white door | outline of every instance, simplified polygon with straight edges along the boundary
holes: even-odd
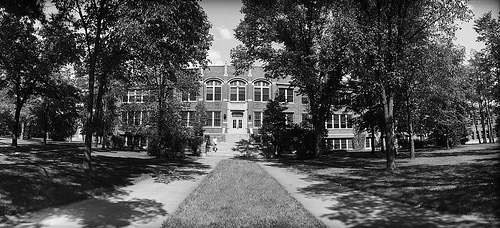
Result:
[[[231,114],[231,119],[228,133],[236,133],[245,134],[246,132],[246,124],[243,111],[232,111]]]

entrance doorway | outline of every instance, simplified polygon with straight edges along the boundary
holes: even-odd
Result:
[[[243,111],[231,111],[231,119],[229,128],[230,130],[231,131],[227,133],[242,133],[242,134],[246,133],[246,124]]]

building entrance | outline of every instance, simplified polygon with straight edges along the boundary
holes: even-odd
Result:
[[[242,134],[246,133],[246,124],[243,111],[232,111],[231,113],[231,117],[229,129],[228,133],[240,133]]]

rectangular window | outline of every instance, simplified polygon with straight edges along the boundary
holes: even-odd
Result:
[[[328,129],[333,128],[332,120],[332,116],[329,117],[331,118],[327,118],[327,127]]]
[[[352,139],[347,139],[348,145],[348,149],[352,149],[353,147],[353,143]]]
[[[261,100],[262,96],[261,97],[262,93],[261,88],[255,88],[254,91],[254,101],[263,101]]]
[[[340,139],[334,139],[334,148],[335,150],[339,150],[340,148]]]
[[[196,101],[196,95],[195,93],[183,92],[182,93],[182,101]]]
[[[346,139],[340,139],[341,145],[341,149],[347,149],[347,144]]]
[[[141,103],[143,102],[142,97],[142,91],[140,90],[136,90],[136,101],[137,103]]]
[[[334,123],[334,128],[340,128],[340,115],[336,114],[333,115]]]
[[[263,88],[262,91],[263,89],[262,94],[262,101],[267,102],[269,99],[269,88]]]
[[[221,125],[221,112],[215,111],[207,111],[207,120],[205,126],[212,127],[220,127]]]
[[[212,87],[207,87],[206,100],[209,101],[213,101],[214,99],[214,88]]]
[[[125,95],[125,93],[122,97],[122,102],[124,103],[128,103],[128,95]]]
[[[326,139],[325,142],[325,149],[328,150],[333,150],[334,146],[333,148],[333,139]]]
[[[285,88],[279,88],[278,93],[282,98],[280,101],[283,102],[293,103],[293,89]]]
[[[365,148],[371,148],[371,138],[366,138],[365,141]]]
[[[246,92],[245,87],[238,87],[239,89],[239,101],[245,101],[246,99]]]
[[[214,125],[212,126],[216,127],[220,127],[221,125],[221,112],[214,112]]]
[[[221,87],[215,87],[215,101],[219,101],[223,100],[221,98]]]
[[[134,103],[135,101],[135,90],[133,91],[128,91],[128,97],[129,97],[128,99],[129,103]]]
[[[254,112],[254,126],[257,127],[261,127],[262,125],[262,112]]]
[[[293,100],[293,89],[287,89],[287,97],[286,95],[287,99],[286,98],[287,102],[291,103],[295,102]]]
[[[347,128],[347,126],[346,115],[340,115],[340,127],[343,128]]]
[[[353,128],[353,115],[335,114],[333,116],[333,128],[337,128],[336,129],[340,128],[345,129],[349,128]],[[329,124],[327,119],[327,125]]]
[[[231,87],[230,90],[230,101],[237,101],[237,92],[238,88],[236,87]]]

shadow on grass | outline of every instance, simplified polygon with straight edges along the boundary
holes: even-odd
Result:
[[[494,147],[486,150],[461,152],[445,158],[450,161],[457,160],[456,164],[413,164],[407,160],[397,161],[402,165],[393,173],[385,171],[385,160],[380,154],[360,153],[332,154],[326,158],[312,160],[274,159],[274,166],[285,168],[292,168],[308,174],[308,180],[321,181],[321,184],[314,184],[300,190],[303,194],[313,196],[336,194],[340,194],[339,205],[332,208],[337,214],[327,215],[348,223],[356,224],[356,227],[371,226],[386,226],[391,224],[385,224],[378,219],[372,220],[370,213],[376,213],[378,217],[385,218],[391,222],[408,220],[405,224],[412,228],[420,223],[412,223],[411,216],[426,216],[424,211],[420,212],[414,211],[417,207],[458,215],[473,215],[485,218],[500,218],[500,178],[500,154]],[[375,199],[356,193],[357,190],[378,196],[387,199],[377,203]],[[390,208],[393,200],[406,205],[398,208]],[[450,217],[444,224],[456,222],[468,222],[455,219]],[[437,157],[443,152],[435,152],[431,158]],[[464,157],[468,157],[471,161],[464,162]],[[358,210],[365,211],[360,214],[356,214]],[[492,224],[485,224],[487,228]],[[425,224],[421,227],[430,227]],[[480,223],[475,225],[482,226]]]
[[[251,141],[245,139],[241,139],[240,141],[235,142],[235,146],[230,149],[233,151],[238,152],[243,155],[251,157],[251,155],[258,154],[260,154],[260,150],[261,150],[258,144],[255,144],[251,143]]]
[[[154,176],[161,172],[163,176],[167,176],[172,180],[194,179],[197,175],[205,175],[209,166],[196,162],[195,158],[173,159],[169,160],[150,158],[115,157],[99,156],[98,152],[92,155],[93,170],[88,171],[81,168],[83,149],[73,144],[37,145],[23,146],[16,148],[8,148],[2,152],[0,159],[0,223],[3,222],[1,218],[5,215],[16,215],[51,207],[55,207],[91,198],[95,196],[106,194],[126,194],[119,191],[120,187],[131,185],[145,176]],[[109,207],[119,206],[124,208],[124,218],[129,214],[138,213],[138,211],[156,211],[160,206],[155,202],[145,202],[141,200],[115,204],[110,202]],[[92,222],[90,217],[88,222]]]

